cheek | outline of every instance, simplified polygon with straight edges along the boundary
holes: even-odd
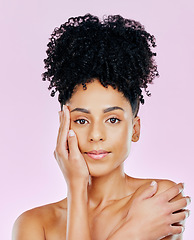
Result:
[[[112,136],[118,140],[116,141],[120,141],[125,142],[129,140],[132,136],[132,126],[131,126],[128,124],[123,124],[122,126],[117,128],[117,129],[111,131]]]
[[[120,130],[120,131],[114,133],[115,136],[113,137],[116,139],[115,144],[115,149],[119,155],[122,159],[123,160],[125,160],[129,154],[131,145],[132,131],[132,127],[128,125],[127,125],[121,129]]]

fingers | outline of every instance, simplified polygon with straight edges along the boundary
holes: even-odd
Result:
[[[61,113],[61,125],[60,138],[60,142],[66,142],[67,140],[67,135],[69,130],[70,120],[70,113],[67,107],[64,104],[63,109],[63,111]]]
[[[169,201],[175,197],[182,191],[184,187],[183,183],[181,183],[174,185],[174,186],[167,190],[159,194],[158,196],[161,195],[163,195],[163,199],[164,197],[165,201]]]
[[[183,233],[185,229],[183,226],[170,226],[169,233],[169,235],[174,235]]]
[[[157,189],[158,185],[157,187],[157,183],[156,181],[152,181],[150,185],[148,186],[150,187],[145,186],[148,188],[145,188],[143,192],[140,194],[139,199],[142,200],[150,198],[156,193]]]
[[[72,156],[72,152],[73,154],[74,157],[78,157],[79,154],[80,156],[80,151],[78,147],[78,143],[77,138],[75,132],[71,129],[70,131],[69,129],[68,139],[68,143],[69,147],[70,159]]]
[[[186,207],[190,204],[191,200],[192,199],[188,196],[184,197],[180,199],[170,203],[172,212],[175,212],[182,209]]]
[[[172,214],[171,221],[172,219],[173,224],[176,223],[178,223],[185,220],[185,219],[189,217],[190,213],[191,212],[187,209],[188,210],[180,211],[182,212]]]
[[[60,125],[58,133],[57,142],[57,144],[56,149],[58,153],[68,153],[67,150],[68,150],[67,141],[67,135],[69,130],[70,120],[70,114],[68,109],[64,104],[63,109],[64,110],[60,112]]]
[[[60,122],[58,133],[57,140],[57,144],[58,144],[61,130],[62,126],[62,122],[61,124],[62,118],[62,111],[57,112],[59,113],[59,124]]]

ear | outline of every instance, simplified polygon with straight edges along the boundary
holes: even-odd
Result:
[[[134,118],[133,123],[133,129],[132,140],[133,142],[137,142],[139,140],[140,134],[140,119],[138,116]]]

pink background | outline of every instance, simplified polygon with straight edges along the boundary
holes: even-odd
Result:
[[[56,96],[54,99],[50,97],[50,93],[47,89],[48,83],[41,81],[41,74],[43,70],[43,60],[46,56],[46,46],[49,37],[54,28],[64,22],[71,16],[83,15],[89,12],[100,17],[111,14],[120,14],[127,18],[131,18],[139,21],[146,26],[147,31],[155,35],[157,42],[157,61],[159,68],[160,76],[150,88],[153,97],[145,99],[146,103],[141,109],[140,113],[142,128],[140,141],[132,144],[132,150],[130,156],[126,161],[125,169],[128,174],[135,177],[150,178],[166,178],[178,182],[185,182],[185,194],[193,197],[194,165],[193,161],[194,151],[193,137],[194,133],[193,95],[194,83],[193,71],[194,67],[193,61],[194,51],[194,5],[192,0],[173,0],[169,1],[165,0],[127,1],[99,0],[94,2],[87,0],[82,1],[40,0],[29,1],[19,0],[1,2],[0,24],[1,38],[0,50],[1,56],[1,92],[0,96],[1,112],[0,137],[0,155],[1,163],[0,184],[1,194],[0,201],[1,240],[11,239],[11,229],[16,218],[23,212],[34,207],[61,200],[66,196],[66,183],[53,156],[58,128],[58,117],[59,105]],[[194,218],[192,214],[187,221],[184,239],[192,240],[192,227]],[[190,204],[190,210],[194,209]]]

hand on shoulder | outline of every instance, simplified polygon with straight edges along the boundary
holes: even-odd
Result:
[[[136,196],[139,196],[142,192],[148,188],[153,181],[157,182],[157,189],[154,195],[157,195],[167,190],[176,185],[178,184],[170,180],[166,179],[138,179],[139,183],[136,191],[135,192]],[[183,198],[183,191],[179,193],[173,200],[175,199],[175,200]]]
[[[189,210],[184,208],[189,204],[189,202],[190,200],[188,196],[185,197],[183,191],[182,191],[169,200],[169,203],[177,202],[176,203],[177,208],[180,205],[184,206],[183,207],[183,208],[175,212],[178,218],[178,213],[179,215],[181,220],[176,222],[177,223],[173,223],[172,226],[182,226],[184,230],[185,226],[185,221],[189,214]],[[170,180],[166,179],[149,179],[140,187],[141,189],[141,193],[152,181],[156,181],[157,183],[157,190],[155,194],[154,195],[168,196],[169,194],[169,190],[176,189],[174,187],[178,185],[174,182]],[[166,236],[168,237],[161,238],[166,240],[169,239],[177,239],[181,240],[183,236],[182,232],[181,234]],[[177,190],[174,190],[174,191],[175,192]]]
[[[175,238],[181,240],[180,235],[183,229],[183,223],[188,216],[188,212],[185,208],[188,204],[189,197],[184,197],[182,192],[183,186],[181,183],[177,184],[174,182],[169,180],[151,179],[136,179],[136,190],[129,201],[129,210],[127,218],[122,230],[127,231],[129,224],[131,227],[133,222],[134,229],[136,228],[140,230],[141,233],[144,232],[144,238],[145,234],[149,239],[156,239],[163,236],[169,236],[166,238],[161,239],[171,239],[177,234],[179,234],[178,238]],[[158,184],[151,185],[153,181]],[[147,223],[145,226],[145,222]]]
[[[152,181],[156,180],[155,181],[157,182],[158,186],[157,194],[159,194],[163,192],[176,185],[178,184],[170,180],[166,179],[153,179]],[[179,195],[176,196],[176,198],[178,197],[179,199],[182,195],[183,197],[183,192],[182,190],[179,194]]]

